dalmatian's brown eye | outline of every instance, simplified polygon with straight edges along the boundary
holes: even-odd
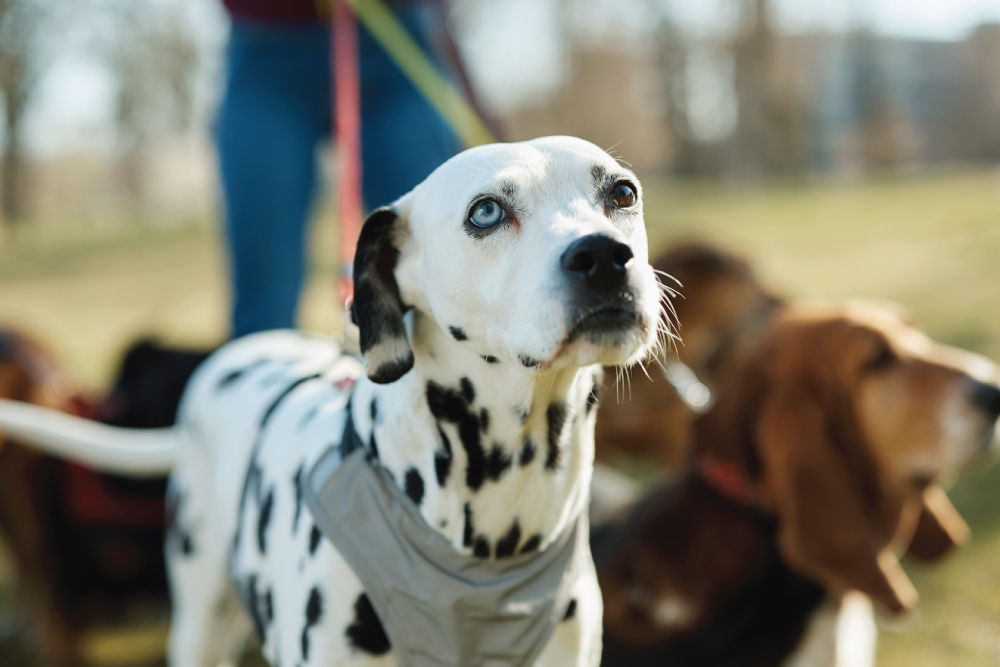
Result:
[[[629,182],[623,182],[616,183],[610,194],[609,199],[612,204],[617,208],[628,208],[634,206],[637,200],[637,196],[635,188]]]

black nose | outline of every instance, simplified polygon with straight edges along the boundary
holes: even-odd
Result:
[[[600,289],[613,289],[622,285],[626,276],[627,266],[634,256],[629,246],[605,235],[599,234],[592,234],[574,241],[564,252],[561,257],[562,268],[568,275],[583,279],[588,287]]]
[[[973,400],[976,406],[987,412],[991,418],[996,419],[1000,414],[1000,388],[990,384],[975,382],[973,389]]]

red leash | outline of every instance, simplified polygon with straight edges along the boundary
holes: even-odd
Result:
[[[337,191],[340,229],[340,261],[339,298],[342,305],[347,305],[353,294],[352,272],[354,251],[359,234],[363,212],[361,182],[362,167],[361,150],[361,126],[359,60],[357,41],[357,22],[346,0],[334,0],[331,15],[331,32],[333,44],[331,51],[331,66],[333,74],[334,118],[335,136],[338,155]]]

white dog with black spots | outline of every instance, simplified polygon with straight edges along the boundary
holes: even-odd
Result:
[[[550,137],[522,143],[487,145],[464,151],[441,166],[411,192],[368,217],[358,245],[352,313],[359,330],[365,366],[329,341],[286,331],[258,334],[234,341],[212,356],[195,374],[180,406],[178,427],[134,443],[135,434],[83,429],[78,421],[9,404],[0,405],[0,427],[42,446],[108,468],[146,474],[172,468],[169,496],[172,522],[166,545],[174,608],[169,646],[171,666],[210,666],[232,659],[254,629],[270,662],[282,665],[395,665],[392,646],[356,574],[319,530],[302,497],[304,476],[321,454],[341,439],[348,409],[361,442],[418,508],[427,525],[468,558],[500,559],[544,549],[586,507],[592,470],[596,386],[602,365],[627,365],[642,359],[658,343],[663,291],[648,264],[640,185],[634,174],[591,143],[571,137]],[[563,618],[535,664],[554,667],[598,665],[601,651],[601,597],[588,553]]]

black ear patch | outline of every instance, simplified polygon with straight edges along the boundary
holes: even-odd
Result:
[[[392,236],[398,219],[397,213],[387,207],[382,207],[370,214],[362,228],[354,260],[354,295],[351,311],[352,321],[359,327],[361,351],[365,358],[368,377],[376,383],[392,383],[412,368],[414,361],[412,349],[408,340],[403,319],[406,308],[402,300],[394,274],[400,252],[394,244]]]

